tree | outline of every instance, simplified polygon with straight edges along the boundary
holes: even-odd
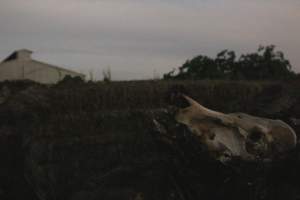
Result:
[[[224,50],[217,54],[216,58],[211,58],[207,56],[200,55],[195,57],[191,60],[187,60],[182,66],[178,68],[178,73],[176,74],[174,70],[164,75],[164,79],[212,79],[249,80],[278,80],[292,78],[296,77],[296,73],[291,70],[292,66],[281,51],[275,51],[275,45],[271,45],[267,46],[259,46],[257,52],[246,54],[242,54],[238,60],[235,51]]]
[[[242,70],[245,77],[250,80],[257,79],[259,80],[266,79],[270,80],[275,79],[285,79],[294,77],[295,73],[290,69],[292,68],[290,63],[284,56],[283,52],[279,51],[275,51],[275,45],[271,45],[266,47],[260,46],[257,51],[258,52],[240,56],[239,62],[240,66],[240,70]]]
[[[215,62],[221,74],[219,75],[224,79],[232,79],[232,77],[236,70],[236,55],[234,51],[233,51],[224,50],[217,54],[217,55]]]

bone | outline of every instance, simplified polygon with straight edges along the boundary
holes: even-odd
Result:
[[[240,158],[246,160],[260,160],[262,159],[269,160],[276,157],[280,154],[285,152],[295,147],[297,139],[295,132],[289,125],[280,120],[275,120],[253,116],[243,113],[233,113],[227,114],[209,109],[205,107],[186,95],[181,95],[187,100],[190,105],[189,107],[179,109],[175,117],[178,122],[187,126],[195,136],[201,138],[199,142],[207,147],[208,151],[215,155],[219,155],[220,156],[215,158],[221,161],[225,154]],[[253,137],[255,133],[257,137]]]
[[[189,102],[191,107],[194,107],[198,109],[198,111],[203,113],[204,114],[211,116],[221,116],[225,115],[223,113],[212,110],[209,109],[203,106],[196,101],[189,97],[185,95],[182,96]]]

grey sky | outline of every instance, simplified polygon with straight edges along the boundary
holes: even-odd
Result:
[[[206,54],[212,57],[225,48],[235,50],[237,53],[255,51],[259,44],[274,44],[285,53],[296,71],[300,73],[300,11],[300,0],[294,0],[142,0],[7,0],[0,0],[0,59],[5,58],[11,51],[22,48],[27,48],[35,51],[34,57],[39,60],[67,67],[88,74],[91,70],[95,76],[101,78],[103,68],[111,67],[113,79],[132,79],[153,78],[154,71],[161,74],[181,65],[185,60],[199,54]]]

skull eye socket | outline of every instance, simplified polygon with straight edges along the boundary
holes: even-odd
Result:
[[[256,129],[252,131],[249,136],[249,139],[255,142],[256,141],[258,141],[262,138],[263,134],[263,133],[258,130],[257,131]]]

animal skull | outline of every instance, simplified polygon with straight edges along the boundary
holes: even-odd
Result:
[[[270,160],[276,157],[282,153],[295,147],[297,139],[295,133],[292,128],[281,120],[275,120],[257,117],[242,113],[236,113],[226,114],[208,109],[189,97],[184,95],[181,96],[188,102],[189,106],[178,110],[175,116],[176,121],[185,125],[189,128],[192,134],[198,138],[201,144],[205,145],[208,151],[217,159],[221,161],[226,161],[233,157],[238,157],[244,160],[256,160],[260,159],[265,160]]]

